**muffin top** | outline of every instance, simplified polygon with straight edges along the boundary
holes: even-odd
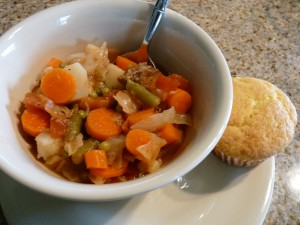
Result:
[[[245,160],[262,160],[268,157],[275,155],[279,152],[284,150],[293,138],[297,121],[297,114],[294,106],[287,95],[281,90],[274,85],[264,80],[247,77],[233,77],[233,87],[234,97],[231,115],[226,130],[214,150],[221,152],[226,156],[235,157]]]

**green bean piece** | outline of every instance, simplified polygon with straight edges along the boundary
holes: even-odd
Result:
[[[70,141],[78,135],[81,131],[82,123],[83,123],[83,119],[80,113],[76,113],[72,115],[69,120],[69,123],[66,135],[65,136],[65,141]]]
[[[100,149],[106,151],[110,150],[110,143],[106,141],[104,141],[100,143],[99,148]]]
[[[78,165],[79,164],[83,162],[84,153],[86,153],[88,151],[98,148],[98,147],[100,143],[98,140],[92,139],[87,139],[82,146],[78,148],[76,152],[71,156],[73,163]]]
[[[150,107],[155,107],[160,104],[160,98],[149,91],[143,86],[139,84],[132,81],[133,80],[128,80],[126,86],[127,91],[128,91],[133,95],[140,99],[144,104]]]

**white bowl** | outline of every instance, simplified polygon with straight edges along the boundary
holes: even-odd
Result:
[[[232,88],[230,72],[223,55],[215,43],[200,27],[181,15],[171,10],[167,10],[161,25],[152,43],[150,52],[156,62],[160,62],[169,71],[183,74],[191,81],[193,92],[193,106],[192,110],[193,128],[188,130],[184,145],[185,150],[170,163],[158,171],[154,173],[138,179],[117,184],[95,185],[73,183],[56,177],[44,169],[33,157],[29,151],[29,146],[20,133],[19,112],[20,102],[49,58],[55,56],[64,58],[69,54],[82,50],[86,43],[106,41],[111,46],[127,51],[136,49],[141,43],[153,5],[142,1],[124,0],[87,0],[68,3],[53,7],[36,14],[16,25],[2,36],[0,40],[0,63],[1,73],[0,90],[1,94],[0,103],[1,118],[0,141],[0,166],[3,171],[16,180],[35,190],[52,195],[69,199],[96,201],[112,200],[126,198],[158,188],[169,183],[193,169],[209,154],[220,138],[225,128],[230,115],[232,103]]]

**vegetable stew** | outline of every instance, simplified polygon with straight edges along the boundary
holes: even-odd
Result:
[[[155,171],[173,158],[177,153],[182,143],[186,126],[192,126],[189,112],[192,102],[190,83],[180,74],[163,74],[157,69],[150,66],[145,62],[138,63],[116,54],[116,50],[108,48],[105,42],[100,47],[89,43],[82,52],[72,54],[65,59],[51,58],[42,71],[38,83],[30,92],[26,94],[22,102],[24,106],[21,115],[21,122],[23,130],[34,141],[35,157],[48,168],[59,175],[73,182],[102,184],[118,182],[135,179]]]

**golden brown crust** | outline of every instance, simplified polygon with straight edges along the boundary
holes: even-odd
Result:
[[[277,154],[278,152],[283,151],[292,140],[294,135],[297,118],[296,110],[294,106],[287,95],[273,84],[261,79],[246,77],[235,77],[233,80],[233,87],[234,97],[232,111],[230,119],[226,129],[221,139],[215,148],[215,152],[224,156],[232,158],[237,158],[242,161],[260,161],[264,159]]]

